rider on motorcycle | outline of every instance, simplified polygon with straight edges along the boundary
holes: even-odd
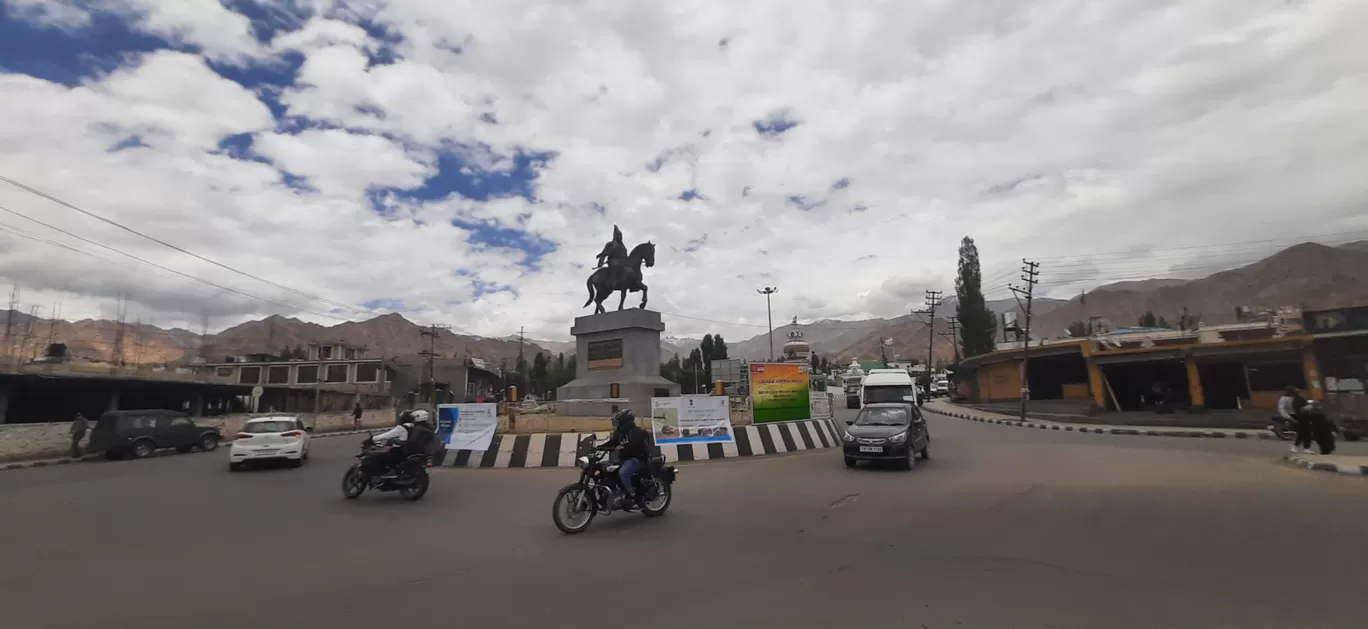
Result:
[[[396,425],[383,433],[372,436],[370,440],[377,447],[389,447],[383,452],[377,452],[367,461],[373,470],[381,470],[385,472],[396,470],[411,454],[426,453],[427,439],[435,433],[431,425],[429,413],[424,410],[402,411]]]
[[[634,413],[629,409],[624,409],[614,416],[615,429],[613,435],[600,448],[606,450],[620,447],[618,472],[623,490],[634,505],[639,508],[644,506],[642,498],[634,483],[635,476],[644,468],[650,455],[646,432],[636,425]]]

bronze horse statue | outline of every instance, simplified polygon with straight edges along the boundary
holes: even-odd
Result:
[[[589,291],[589,299],[584,305],[595,304],[595,314],[604,313],[603,301],[615,291],[622,291],[618,310],[622,310],[628,292],[643,292],[643,298],[638,308],[643,308],[647,305],[648,288],[642,281],[643,277],[641,269],[643,264],[648,268],[653,267],[655,262],[655,245],[649,241],[634,247],[619,269],[619,275],[614,279],[612,266],[604,267],[595,270],[588,279],[586,284]]]

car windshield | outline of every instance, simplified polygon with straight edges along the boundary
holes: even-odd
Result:
[[[298,429],[294,420],[272,420],[268,421],[251,422],[245,425],[242,431],[250,434],[279,433]]]
[[[892,402],[902,402],[907,401],[903,398],[913,395],[912,386],[873,386],[865,388],[864,397],[865,404]]]
[[[904,426],[910,423],[909,409],[897,407],[883,407],[881,408],[866,408],[860,411],[854,423],[856,425]]]

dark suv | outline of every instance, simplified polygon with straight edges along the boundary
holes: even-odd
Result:
[[[174,448],[179,452],[186,453],[197,447],[204,451],[215,450],[222,436],[216,428],[197,426],[186,413],[166,410],[108,411],[99,417],[92,432],[88,448],[90,452],[104,452],[107,459],[143,458],[162,448]]]

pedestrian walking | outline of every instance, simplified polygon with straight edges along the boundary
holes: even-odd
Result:
[[[1313,422],[1308,418],[1303,416],[1302,412],[1308,403],[1296,387],[1289,386],[1284,395],[1279,401],[1278,408],[1280,415],[1294,423],[1296,432],[1296,439],[1291,447],[1291,452],[1312,453],[1311,447],[1313,431]]]
[[[1330,420],[1318,401],[1312,400],[1307,402],[1300,415],[1302,420],[1308,423],[1312,434],[1320,450],[1320,454],[1325,455],[1333,454],[1335,447],[1334,428]]]
[[[89,422],[82,414],[77,413],[70,428],[71,443],[70,444],[70,454],[71,458],[79,458],[82,456],[81,443],[89,429]]]
[[[353,425],[354,429],[359,429],[361,425],[361,420],[363,413],[363,409],[360,403],[357,401],[352,412],[353,418]]]

